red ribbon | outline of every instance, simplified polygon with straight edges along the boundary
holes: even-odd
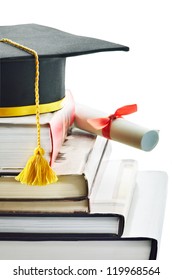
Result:
[[[102,135],[107,138],[110,139],[110,130],[113,119],[114,120],[118,118],[120,118],[124,115],[132,114],[133,113],[137,111],[137,105],[135,104],[131,104],[133,105],[127,105],[120,108],[116,110],[114,114],[112,114],[109,116],[105,118],[89,119],[87,120],[89,124],[93,126],[96,130],[98,130],[102,129]]]

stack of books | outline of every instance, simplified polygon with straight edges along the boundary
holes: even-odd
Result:
[[[139,172],[136,161],[130,159],[110,160],[109,156],[111,151],[111,139],[145,151],[150,151],[157,145],[159,137],[158,131],[145,128],[125,120],[123,116],[133,113],[137,110],[136,104],[128,105],[116,109],[115,113],[107,115],[75,104],[71,93],[65,90],[65,63],[67,57],[106,51],[129,51],[128,47],[99,39],[75,35],[52,28],[35,24],[16,25],[0,27],[0,41],[1,45],[0,54],[1,69],[0,90],[0,259],[69,259],[97,259],[156,259],[158,252],[164,213],[166,194],[167,176],[162,172]],[[20,179],[31,186],[25,185],[16,181],[15,177],[24,167],[24,180]],[[44,149],[46,159],[54,170],[56,174],[51,170],[43,157]],[[58,182],[45,186],[41,185],[45,183],[55,182],[58,175]],[[77,127],[71,129],[72,123]],[[34,156],[29,159],[35,149]],[[32,186],[36,182],[40,186]],[[28,180],[29,174],[32,180]]]
[[[164,214],[167,188],[167,176],[164,172],[152,171],[139,171],[137,161],[129,159],[115,160],[109,159],[112,142],[102,137],[73,127],[65,137],[64,141],[56,158],[53,167],[57,174],[59,179],[57,183],[42,187],[22,185],[14,179],[17,169],[10,166],[1,169],[0,186],[0,259],[79,259],[83,260],[94,259],[112,259],[116,260],[129,259],[156,259],[158,255]]]

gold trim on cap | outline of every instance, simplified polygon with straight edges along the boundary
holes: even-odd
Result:
[[[29,106],[11,107],[0,107],[0,117],[12,117],[17,116],[32,115],[36,113],[36,105],[29,105]],[[62,99],[58,101],[44,104],[39,104],[40,108],[40,113],[46,113],[59,110],[63,108],[64,104],[65,98]]]

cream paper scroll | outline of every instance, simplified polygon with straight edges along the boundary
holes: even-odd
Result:
[[[118,118],[114,120],[113,119],[110,129],[110,136],[112,140],[117,141],[124,144],[140,149],[144,151],[151,151],[157,144],[159,140],[159,133],[157,130],[153,130],[139,125],[131,122],[127,120],[124,118]],[[76,104],[75,111],[75,120],[74,122],[75,126],[83,130],[102,136],[102,129],[98,130],[94,128],[90,123],[89,125],[88,119],[107,117],[107,113],[101,112],[92,108],[80,104]]]

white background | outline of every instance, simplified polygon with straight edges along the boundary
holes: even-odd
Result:
[[[164,0],[85,0],[27,1],[19,0],[11,1],[1,1],[0,8],[0,25],[6,25],[28,23],[36,23],[53,27],[75,34],[99,38],[122,44],[130,47],[130,52],[115,52],[95,54],[72,58],[67,59],[66,70],[66,87],[71,90],[77,102],[83,103],[110,113],[113,113],[118,107],[129,104],[137,103],[138,107],[138,112],[126,118],[141,125],[160,130],[160,140],[158,145],[152,152],[146,153],[133,148],[128,147],[115,142],[113,157],[118,158],[133,158],[138,160],[140,169],[157,170],[163,170],[168,172],[169,180],[168,197],[159,258],[159,262],[167,267],[170,266],[170,260],[167,255],[172,249],[172,221],[171,216],[172,208],[171,204],[172,194],[171,186],[172,174],[172,144],[171,121],[172,105],[170,97],[172,92],[172,16],[170,1]]]

